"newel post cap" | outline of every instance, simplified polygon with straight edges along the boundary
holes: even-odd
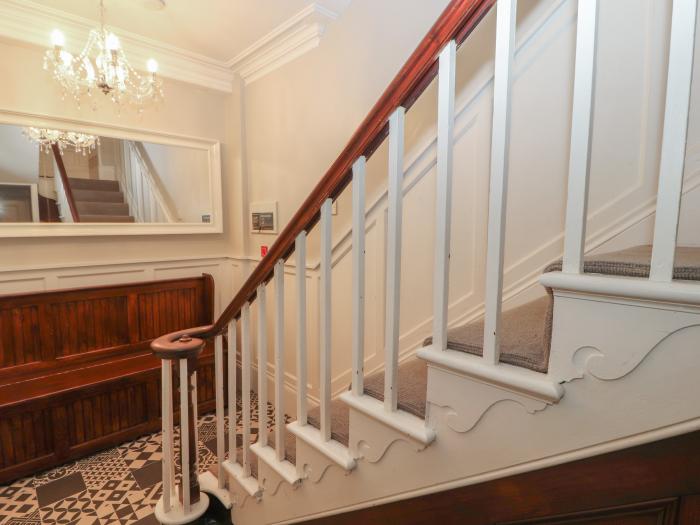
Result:
[[[204,337],[197,337],[208,332],[211,328],[211,325],[188,329],[170,333],[162,336],[152,341],[151,348],[154,354],[161,359],[167,359],[171,360],[180,359],[188,359],[198,356],[204,348],[206,341]]]

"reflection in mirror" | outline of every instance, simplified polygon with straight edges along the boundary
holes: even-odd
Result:
[[[0,124],[0,223],[77,223],[211,223],[213,213],[209,171],[209,158],[207,150],[98,136],[74,132]]]

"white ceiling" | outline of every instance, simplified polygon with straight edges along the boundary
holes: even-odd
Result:
[[[106,23],[117,31],[121,29],[222,62],[229,61],[304,8],[315,2],[311,0],[165,0],[165,7],[157,0],[105,0]],[[99,0],[32,0],[37,4],[89,19],[99,21]],[[342,9],[342,4],[348,4],[347,0],[327,0],[321,3],[331,9]]]

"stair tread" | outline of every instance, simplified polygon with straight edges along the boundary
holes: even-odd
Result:
[[[530,369],[537,372],[547,372],[551,340],[553,301],[550,289],[545,296],[526,304],[503,312],[500,342],[500,361],[505,363]],[[644,278],[649,276],[652,246],[648,245],[641,245],[614,252],[586,256],[584,262],[584,272],[627,277],[640,277]],[[447,331],[447,348],[476,355],[483,355],[483,333],[484,327],[483,318]],[[676,250],[676,257],[674,265],[674,279],[693,280],[700,280],[700,247],[679,246]],[[561,271],[562,262],[558,261],[549,265],[543,272]],[[426,338],[425,345],[431,344],[433,338]]]
[[[349,445],[349,409],[347,405],[339,399],[336,399],[331,402],[331,437],[345,446]],[[320,429],[320,407],[315,407],[308,412],[308,423],[315,428]]]
[[[552,320],[551,310],[552,298],[549,294],[521,306],[504,311],[502,315],[500,341],[500,361],[505,363],[530,369],[539,372],[547,372]],[[447,337],[447,345],[449,349],[476,355],[483,355],[484,318],[472,322],[448,330]],[[424,340],[426,346],[432,343],[432,336]]]
[[[80,214],[80,223],[101,222],[99,223],[106,222],[106,223],[113,222],[117,223],[124,222],[131,223],[135,221],[133,216],[123,215],[108,215]]]
[[[640,245],[618,251],[595,255],[589,255],[584,258],[584,272],[629,277],[649,277],[652,245]],[[675,254],[673,278],[680,280],[700,280],[700,247],[686,246],[677,246]],[[560,260],[546,267],[545,272],[561,271],[562,261]]]
[[[427,365],[424,360],[413,358],[399,365],[398,372],[398,407],[420,418],[425,418],[425,409],[427,390]],[[347,405],[337,398],[331,402],[331,434],[333,439],[346,446],[349,444],[349,409]],[[384,384],[384,372],[380,371],[365,377],[365,394],[379,400],[383,400]],[[316,407],[309,411],[308,418],[309,424],[316,428],[320,428],[320,409]]]
[[[119,191],[119,185],[118,181],[110,180],[96,179],[68,178],[71,189],[79,190],[83,189],[88,190],[115,191]]]
[[[285,459],[291,463],[296,465],[296,437],[290,432],[285,432]],[[257,478],[258,474],[258,465],[257,456],[252,452],[250,453],[251,475]],[[274,430],[271,430],[268,434],[268,446],[275,448],[275,437]],[[239,464],[242,464],[242,448],[238,447],[236,453],[236,459]],[[260,434],[255,434],[255,437],[250,444],[257,443]]]
[[[124,198],[123,193],[120,191],[106,190],[108,191],[100,190],[74,189],[73,194],[76,201],[97,202],[111,202],[124,203]]]
[[[93,201],[75,200],[79,211],[87,214],[88,215],[128,215],[129,208],[127,203],[119,202],[99,202]]]
[[[398,408],[420,418],[425,418],[426,409],[427,379],[427,362],[421,359],[413,358],[399,365],[398,370]],[[364,393],[380,401],[384,401],[384,372],[382,371],[366,376],[364,383]]]
[[[76,203],[79,213],[89,215],[129,215],[129,209],[128,204],[124,203],[104,202],[76,201]]]

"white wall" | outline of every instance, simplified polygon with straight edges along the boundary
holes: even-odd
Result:
[[[320,48],[246,87],[244,100],[249,201],[278,200],[282,226],[343,148],[353,131],[444,6],[387,1],[354,0],[342,18],[333,24]],[[589,218],[587,242],[589,250],[604,251],[651,241],[663,113],[671,0],[621,0],[601,3]],[[542,269],[562,253],[576,23],[575,0],[536,0],[519,3],[511,143],[505,295],[512,305],[544,292],[536,281]],[[480,316],[483,306],[495,15],[491,12],[458,53],[456,134],[449,321],[454,325]],[[436,89],[435,82],[407,115],[405,170],[403,269],[401,291],[401,350],[406,357],[429,335],[432,311]],[[385,143],[368,163],[366,372],[383,367],[386,147]],[[339,199],[339,215],[334,217],[333,318],[333,390],[342,391],[350,382],[350,302],[349,189]],[[680,242],[697,244],[700,238],[692,222],[700,197],[700,137],[698,126],[691,126],[688,165]],[[289,390],[294,388],[294,326],[285,333]],[[248,255],[255,255],[259,244],[272,244],[273,237],[251,234]],[[318,333],[318,306],[310,305],[310,335]],[[313,394],[316,390],[318,364],[314,352],[309,371]],[[310,297],[318,299],[318,273],[310,272]],[[316,232],[311,233],[310,267],[316,266],[317,253]],[[374,10],[386,20],[401,20],[401,24],[375,24],[369,13]],[[293,268],[288,266],[287,295],[294,294]],[[287,323],[294,321],[293,297],[288,299]],[[698,112],[695,88],[693,114]]]

